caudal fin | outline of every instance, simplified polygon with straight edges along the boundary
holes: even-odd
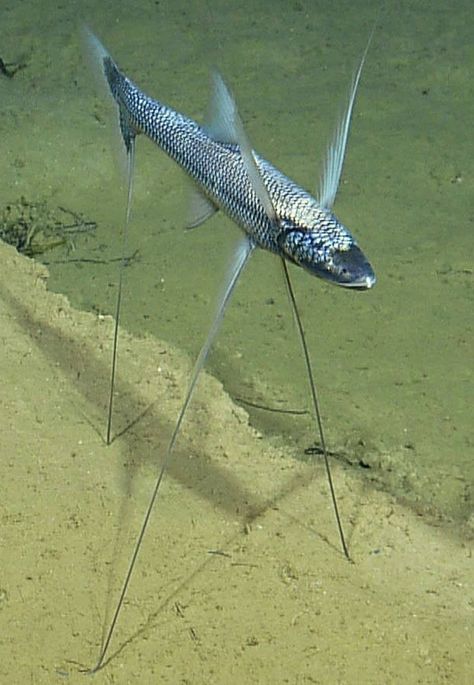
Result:
[[[127,83],[126,77],[121,73],[113,59],[99,40],[90,30],[86,25],[83,29],[84,42],[89,60],[99,88],[113,98],[118,110],[119,125],[121,134],[121,138],[128,156],[133,146],[133,142],[138,132],[133,126],[128,115],[124,100],[125,87]]]

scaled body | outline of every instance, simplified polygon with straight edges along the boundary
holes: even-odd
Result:
[[[244,230],[258,246],[276,253],[301,266],[315,275],[344,286],[362,289],[370,288],[375,282],[374,272],[349,231],[342,225],[331,211],[320,206],[315,198],[253,151],[253,155],[276,216],[276,221],[269,216],[257,195],[247,172],[239,147],[236,143],[219,140],[215,135],[192,120],[147,96],[122,74],[108,54],[104,53],[102,57],[103,70],[112,94],[119,107],[121,129],[127,146],[138,133],[143,133],[152,140],[183,168],[196,183],[202,195],[203,212],[193,223],[197,225],[217,209],[221,209]]]

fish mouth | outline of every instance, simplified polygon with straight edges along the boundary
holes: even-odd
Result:
[[[376,279],[375,274],[371,276],[367,276],[364,280],[360,282],[350,283],[341,283],[339,284],[348,289],[358,290],[361,291],[370,289],[376,284]]]
[[[348,289],[359,290],[368,290],[372,288],[375,284],[377,280],[375,274],[372,269],[370,274],[368,273],[359,279],[355,280],[351,282],[337,282],[337,284]]]
[[[326,277],[335,284],[339,285],[345,288],[357,290],[367,290],[372,288],[376,282],[376,277],[372,267],[362,251],[356,244],[352,244],[347,250],[339,250],[335,252],[332,258],[328,273]]]

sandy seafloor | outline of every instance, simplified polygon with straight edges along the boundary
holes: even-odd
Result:
[[[343,519],[355,565],[341,557],[322,466],[300,458],[314,439],[310,418],[241,408],[238,398],[273,407],[300,410],[309,407],[301,357],[277,263],[271,255],[257,254],[238,288],[180,440],[110,653],[112,660],[95,680],[118,683],[471,683],[473,678],[472,635],[472,367],[473,141],[468,133],[473,117],[473,52],[469,3],[387,2],[379,20],[363,76],[336,213],[352,229],[374,264],[379,282],[371,293],[348,293],[322,284],[295,269],[293,274],[315,367]],[[103,442],[116,270],[119,247],[125,195],[111,145],[110,110],[96,95],[81,50],[76,26],[84,18],[99,34],[120,64],[146,91],[201,121],[207,108],[209,65],[218,64],[233,88],[252,143],[265,156],[308,189],[316,186],[319,160],[376,13],[376,3],[184,3],[180,2],[16,3],[4,0],[0,8],[1,59],[28,63],[12,80],[0,76],[0,206],[21,196],[83,213],[98,223],[97,232],[70,252],[58,250],[46,254],[49,270],[2,247],[0,281],[1,384],[0,683],[82,682],[76,666],[93,663],[166,442],[179,409],[191,363],[203,338],[237,230],[220,215],[194,231],[184,232],[189,194],[182,174],[152,145],[139,140],[129,252],[139,256],[127,270],[113,445]]]

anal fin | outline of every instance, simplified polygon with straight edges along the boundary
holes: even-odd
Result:
[[[218,208],[199,187],[195,186],[191,190],[188,213],[188,219],[186,225],[186,229],[192,229],[199,226],[219,210]]]

